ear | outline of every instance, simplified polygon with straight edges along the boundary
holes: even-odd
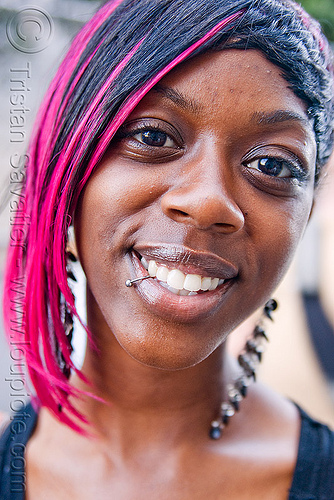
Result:
[[[78,261],[78,253],[75,238],[74,229],[73,225],[70,225],[68,231],[68,236],[66,248],[66,252],[67,252],[71,253]]]

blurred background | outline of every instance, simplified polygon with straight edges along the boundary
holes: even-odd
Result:
[[[315,210],[303,242],[289,272],[275,295],[280,305],[275,317],[275,322],[268,326],[270,341],[260,368],[258,378],[305,408],[310,414],[334,427],[334,217],[334,159],[320,185]],[[0,56],[1,60],[0,87],[0,198],[2,209],[0,216],[0,285],[2,289],[5,255],[11,227],[9,202],[11,163],[25,153],[36,112],[50,81],[74,35],[83,23],[89,19],[101,3],[95,0],[37,0],[33,2],[21,0],[0,0]],[[11,387],[12,362],[4,335],[2,322],[0,324],[0,410],[8,412],[14,396]],[[319,19],[329,40],[334,44],[334,17],[333,0],[302,0],[302,4],[310,14]],[[250,319],[235,332],[229,341],[229,349],[237,356],[253,326]],[[23,112],[16,113],[11,97],[19,89],[26,94]],[[81,358],[85,343],[77,340],[77,355]],[[27,16],[18,23],[18,13],[23,9],[30,9],[23,14]],[[20,116],[16,121],[12,119],[12,114]]]

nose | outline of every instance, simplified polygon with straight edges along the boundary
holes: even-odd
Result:
[[[197,228],[203,230],[213,230],[227,234],[239,231],[244,225],[244,215],[234,198],[232,193],[237,190],[232,188],[233,182],[233,178],[223,181],[221,169],[217,166],[211,165],[211,167],[198,166],[190,170],[190,174],[180,178],[163,196],[161,200],[161,206],[164,213],[170,218],[177,222],[194,225]]]

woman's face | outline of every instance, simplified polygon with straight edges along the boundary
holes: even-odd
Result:
[[[200,56],[176,68],[150,91],[128,118],[84,190],[76,216],[76,236],[80,259],[88,280],[88,307],[89,325],[101,348],[105,348],[117,341],[126,352],[142,363],[162,368],[176,369],[194,365],[207,357],[241,321],[266,301],[286,270],[309,218],[313,200],[316,148],[314,134],[303,103],[290,89],[279,69],[254,50],[228,50]],[[147,275],[147,263],[159,278],[145,279],[128,289],[125,280]],[[213,288],[220,281],[215,289],[190,293],[184,289]],[[162,279],[167,279],[172,288],[167,288]]]

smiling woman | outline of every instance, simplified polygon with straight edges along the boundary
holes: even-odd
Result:
[[[270,297],[286,271],[310,217],[319,179],[332,149],[333,113],[333,78],[329,48],[316,23],[296,4],[288,0],[228,0],[109,1],[78,35],[53,82],[41,110],[31,145],[25,190],[27,230],[26,246],[10,250],[5,295],[5,317],[10,338],[14,338],[10,326],[14,320],[12,282],[19,276],[25,275],[25,331],[26,359],[36,396],[26,410],[33,424],[18,437],[11,425],[2,438],[1,487],[6,499],[24,498],[24,492],[13,492],[12,447],[19,445],[26,467],[26,498],[198,499],[282,499],[331,498],[334,493],[334,437],[328,428],[311,420],[301,409],[258,384],[251,385],[243,405],[227,427],[228,419],[238,411],[261,356],[266,336],[262,326],[257,326],[235,365],[225,351],[225,338],[260,306],[269,319],[277,305]],[[78,257],[87,279],[87,331],[89,340],[82,370],[76,369],[71,358],[73,317],[78,315],[67,277],[74,278],[69,263]],[[74,226],[76,249],[68,252],[68,227]]]
[[[201,55],[175,69],[160,81],[164,92],[152,90],[139,103],[117,135],[84,189],[76,213],[74,224],[80,260],[88,280],[88,290],[102,314],[96,332],[97,337],[106,332],[105,342],[110,341],[110,330],[125,350],[133,357],[144,363],[162,368],[185,368],[204,360],[237,324],[265,302],[286,269],[308,220],[313,202],[316,146],[312,125],[307,116],[304,104],[291,90],[277,68],[256,50],[243,51],[231,50]],[[147,276],[148,264],[143,266],[142,257],[150,264],[150,273],[155,279],[142,281],[129,291],[123,285],[128,277]],[[211,278],[202,288],[212,289],[200,291],[204,278]],[[182,96],[182,106],[175,95]]]

